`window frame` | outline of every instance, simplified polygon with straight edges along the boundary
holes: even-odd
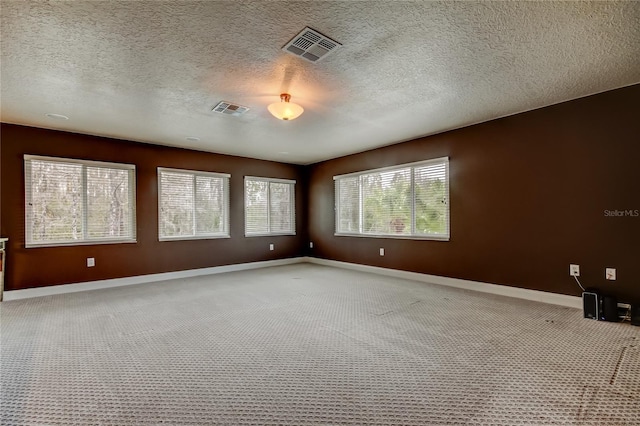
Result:
[[[451,210],[450,207],[450,186],[449,157],[447,156],[414,162],[367,170],[334,176],[334,207],[335,211],[334,222],[334,236],[340,236],[374,238],[406,239],[413,240],[423,240],[450,241],[451,232],[450,223]],[[360,181],[358,181],[359,198],[359,232],[341,232],[338,227],[340,218],[340,199],[338,191],[338,183],[341,179],[359,177],[366,175],[404,169],[410,168],[411,216],[411,225],[412,233],[403,235],[395,234],[387,234],[363,233],[363,210],[362,187]],[[444,164],[445,168],[445,194],[447,210],[446,219],[446,233],[440,234],[421,234],[415,233],[416,212],[415,209],[415,169],[418,168],[437,164]]]
[[[272,178],[252,176],[244,176],[244,217],[245,221],[244,226],[244,231],[245,237],[277,236],[296,235],[296,222],[295,199],[295,190],[296,180],[277,178]],[[285,232],[273,232],[271,231],[265,232],[247,233],[247,180],[254,180],[268,183],[267,190],[267,227],[271,230],[271,216],[270,201],[271,194],[270,187],[271,183],[279,183],[291,185],[290,196],[290,206],[292,230]]]
[[[171,241],[214,239],[219,239],[230,238],[230,182],[231,174],[225,173],[162,167],[157,167],[157,175],[158,193],[157,197],[158,207],[158,241],[162,242]],[[194,203],[193,216],[193,235],[165,236],[161,236],[161,216],[162,190],[161,173],[163,172],[189,174],[191,175],[194,183],[193,188]],[[195,182],[197,176],[212,177],[225,179],[224,183],[223,202],[225,209],[224,213],[225,223],[225,233],[196,234],[197,225],[195,217],[196,211],[195,203],[197,190]]]
[[[112,244],[137,243],[136,168],[135,164],[123,163],[117,163],[69,158],[24,154],[23,159],[24,190],[25,210],[25,248],[33,248],[90,245]],[[31,169],[29,162],[34,160],[71,164],[78,164],[82,166],[81,184],[82,188],[83,222],[82,239],[74,241],[63,241],[33,242],[33,227],[32,223],[33,213],[30,207],[32,190],[27,188],[27,179],[28,173]],[[92,238],[88,237],[87,219],[88,215],[87,184],[87,167],[107,168],[124,170],[128,172],[129,195],[132,208],[130,228],[131,228],[131,237],[125,238]],[[29,183],[32,183],[29,175]]]

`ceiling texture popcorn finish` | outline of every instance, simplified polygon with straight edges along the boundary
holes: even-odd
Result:
[[[306,164],[428,135],[640,82],[640,2],[363,2],[219,1],[179,2],[136,1],[132,2],[41,2],[1,0],[1,120],[6,122],[256,158]],[[281,48],[307,26],[338,40],[343,46],[321,61],[312,63],[286,53]],[[278,101],[280,93],[290,93],[306,112],[293,122],[274,121],[266,106]],[[222,98],[250,109],[237,117],[211,112]],[[51,120],[46,113],[66,115],[70,120]]]

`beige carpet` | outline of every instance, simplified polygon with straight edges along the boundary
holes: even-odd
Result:
[[[562,424],[583,425],[640,425],[640,327],[585,320],[579,310],[309,264],[294,265],[64,295],[5,302],[1,306],[1,424],[6,425],[125,425],[186,424],[271,425],[345,424],[398,425],[461,424],[526,425]]]

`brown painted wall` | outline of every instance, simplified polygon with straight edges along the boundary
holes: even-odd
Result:
[[[304,167],[5,124],[1,125],[0,235],[9,237],[6,290],[174,271],[297,256],[308,254],[323,258],[568,294],[579,295],[579,289],[568,275],[568,263],[580,263],[583,284],[617,295],[622,300],[640,299],[640,217],[605,217],[605,210],[640,210],[640,85],[629,87],[466,128]],[[24,200],[23,153],[137,164],[137,243],[24,249]],[[451,238],[449,242],[384,239],[334,236],[333,175],[439,157],[450,156]],[[231,173],[231,239],[157,242],[157,188],[156,169],[160,166]],[[296,179],[297,236],[244,238],[243,176],[250,175]],[[617,267],[619,279],[613,283],[604,281],[604,267]],[[96,268],[86,268],[86,257],[96,257]],[[313,240],[315,249],[308,251],[307,240]],[[379,247],[387,249],[384,257],[378,256]],[[267,250],[270,242],[275,243],[276,251]]]
[[[308,245],[306,217],[306,190],[305,171],[303,167],[272,162],[172,148],[6,124],[1,124],[1,235],[9,238],[5,286],[6,290],[106,279],[300,256]],[[112,162],[136,164],[137,199],[137,244],[113,244],[25,249],[24,222],[24,195],[23,154],[52,156]],[[159,242],[157,232],[157,166],[230,173],[230,239],[223,239]],[[244,238],[244,211],[243,184],[245,175],[296,179],[296,236],[260,237]],[[96,267],[86,268],[86,257],[96,257]],[[275,251],[269,251],[269,243],[275,243]]]
[[[583,284],[618,296],[619,300],[640,299],[640,217],[605,217],[605,210],[640,210],[640,84],[469,127],[316,164],[309,168],[309,237],[314,243],[313,255],[323,258],[573,295],[580,295],[579,287],[568,274],[569,263],[581,265],[581,280]],[[347,237],[334,237],[334,197],[333,176],[358,171],[433,158],[450,156],[451,241],[447,242]],[[618,280],[610,283],[604,280],[604,267],[617,267]],[[379,257],[379,247],[385,247],[385,257]]]

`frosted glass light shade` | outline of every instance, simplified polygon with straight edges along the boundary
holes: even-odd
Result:
[[[300,105],[290,102],[290,94],[280,94],[281,101],[276,103],[270,104],[268,107],[268,111],[275,117],[281,120],[292,120],[298,117],[303,113],[304,109]]]

